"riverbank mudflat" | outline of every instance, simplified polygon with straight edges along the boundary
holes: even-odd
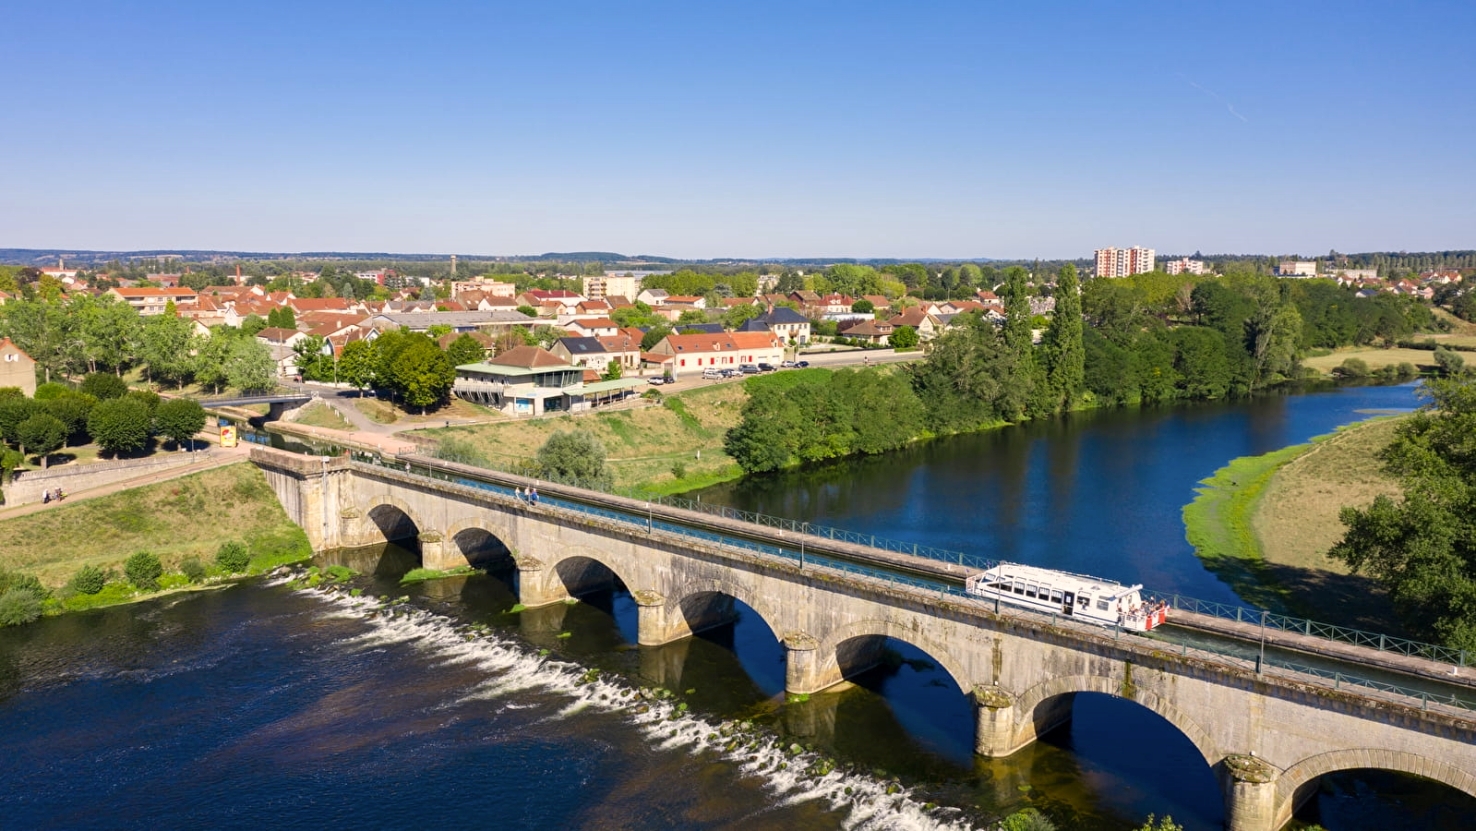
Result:
[[[1343,506],[1366,506],[1379,494],[1398,494],[1397,484],[1383,474],[1377,455],[1389,442],[1401,419],[1381,417],[1354,424],[1300,444],[1256,456],[1236,458],[1201,483],[1196,499],[1182,510],[1187,537],[1206,567],[1230,585],[1243,600],[1254,605],[1344,625],[1391,631],[1397,627],[1389,604],[1375,584],[1326,556],[1327,550],[1341,538],[1344,529],[1337,515]]]

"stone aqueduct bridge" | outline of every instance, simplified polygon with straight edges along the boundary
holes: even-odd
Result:
[[[786,647],[786,688],[792,694],[816,693],[873,664],[888,636],[915,645],[935,659],[977,705],[976,751],[990,757],[1009,755],[1069,718],[1074,693],[1095,692],[1130,699],[1163,717],[1189,738],[1219,777],[1226,800],[1226,826],[1235,831],[1277,831],[1325,773],[1362,767],[1400,771],[1436,780],[1476,798],[1476,717],[1334,689],[1330,682],[1238,666],[1208,654],[1182,654],[1161,642],[1014,612],[915,586],[839,571],[700,538],[545,504],[528,506],[511,495],[368,464],[252,448],[252,460],[262,468],[289,515],[303,527],[318,550],[418,536],[426,567],[464,565],[495,549],[515,559],[520,603],[535,608],[621,581],[637,601],[640,645],[659,646],[732,619],[735,598],[761,616]],[[544,496],[562,496],[708,529],[795,546],[774,529],[537,482]],[[810,551],[885,559],[894,554],[809,537]],[[528,481],[476,469],[475,475],[514,486]]]

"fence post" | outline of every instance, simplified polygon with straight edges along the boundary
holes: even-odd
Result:
[[[1463,668],[1465,665],[1465,660],[1466,654],[1465,650],[1461,650],[1459,654],[1459,662],[1458,666]]]
[[[1386,647],[1386,640],[1387,636],[1384,634],[1380,634],[1380,642],[1378,647],[1380,651],[1385,651]]]
[[[1304,633],[1309,636],[1311,635],[1311,625],[1312,621],[1309,619],[1304,621]]]
[[[1236,621],[1241,623],[1242,619],[1242,607],[1236,607]]]

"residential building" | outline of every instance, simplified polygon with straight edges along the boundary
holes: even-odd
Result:
[[[665,289],[643,289],[635,296],[636,302],[641,302],[653,307],[662,304],[670,294]],[[625,295],[624,296],[629,297],[632,295]]]
[[[550,352],[567,363],[588,368],[602,374],[607,370],[611,357],[605,349],[601,341],[593,337],[568,337],[557,340]]]
[[[934,305],[930,312],[929,307],[913,307],[897,315],[885,322],[894,329],[901,326],[910,326],[916,330],[921,341],[928,341],[937,336],[942,330],[942,325],[938,317],[941,312]]]
[[[1313,261],[1281,261],[1277,268],[1277,275],[1283,277],[1308,278],[1317,277],[1317,263]]]
[[[604,336],[612,336],[619,333],[620,327],[613,321],[608,318],[602,317],[601,318],[579,319],[569,320],[560,326],[574,336],[590,338]]]
[[[708,367],[737,368],[744,364],[768,363],[777,366],[783,361],[784,343],[773,333],[745,332],[712,334],[670,334],[652,348],[651,353],[672,358],[672,375],[678,378],[682,372],[699,372]]]
[[[1333,277],[1341,283],[1370,283],[1379,281],[1379,276],[1376,268],[1361,269],[1345,268],[1338,268],[1333,271]]]
[[[847,328],[838,332],[838,336],[856,340],[860,340],[872,345],[885,346],[894,330],[893,326],[888,322],[869,320],[863,320]]]
[[[619,363],[623,369],[635,370],[639,368],[641,363],[641,337],[638,329],[634,335],[623,330],[618,335],[597,337],[597,339],[603,347],[611,362]]]
[[[113,288],[107,292],[132,306],[143,316],[163,314],[169,302],[173,302],[176,306],[186,303],[194,303],[198,295],[191,288]]]
[[[1185,257],[1167,261],[1163,265],[1165,273],[1176,275],[1181,274],[1188,274],[1201,275],[1210,273],[1205,261]]]
[[[640,279],[630,274],[601,274],[603,275],[587,276],[583,278],[583,294],[590,299],[603,300],[610,296],[635,297],[639,293]]]
[[[12,387],[19,388],[26,397],[34,396],[36,388],[36,361],[7,337],[0,339],[0,388]]]
[[[493,297],[503,297],[511,299],[516,297],[517,291],[515,284],[496,281],[479,277],[471,280],[451,282],[451,293],[453,298],[461,299],[462,295],[471,292],[476,292]]]
[[[468,332],[480,330],[503,331],[515,326],[531,326],[536,324],[536,320],[516,311],[464,312],[447,312],[423,311],[419,312],[382,312],[372,316],[367,323],[376,328],[406,328],[412,331],[425,332],[433,325],[447,325],[455,332]]]
[[[765,313],[745,321],[738,331],[757,332],[770,331],[788,343],[808,344],[811,334],[811,321],[789,307],[779,306],[769,308]]]
[[[1097,277],[1122,277],[1154,271],[1155,262],[1155,251],[1151,249],[1135,246],[1131,248],[1121,249],[1111,247],[1095,250]]]

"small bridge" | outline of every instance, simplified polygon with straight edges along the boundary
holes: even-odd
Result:
[[[315,396],[309,393],[292,390],[284,390],[270,393],[246,395],[199,398],[194,399],[203,407],[207,409],[226,407],[238,407],[261,404],[270,406],[266,419],[271,420],[280,419],[285,411],[292,410],[314,400]]]
[[[1228,828],[1238,831],[1277,831],[1326,774],[1348,769],[1385,769],[1430,778],[1476,798],[1476,713],[1463,708],[1387,694],[1273,668],[1260,673],[1246,661],[1082,624],[1016,611],[951,591],[940,581],[963,576],[963,568],[864,546],[412,456],[388,466],[338,457],[310,457],[259,447],[251,451],[286,510],[319,550],[417,538],[427,567],[490,563],[499,558],[516,567],[519,601],[531,609],[623,583],[638,606],[638,644],[655,647],[731,621],[740,602],[761,617],[785,648],[787,692],[818,693],[876,664],[888,637],[928,652],[976,707],[975,752],[992,757],[1010,755],[1069,719],[1076,693],[1101,693],[1132,701],[1160,715],[1187,737],[1222,783]],[[513,495],[514,487],[535,485],[545,499],[533,506]]]

